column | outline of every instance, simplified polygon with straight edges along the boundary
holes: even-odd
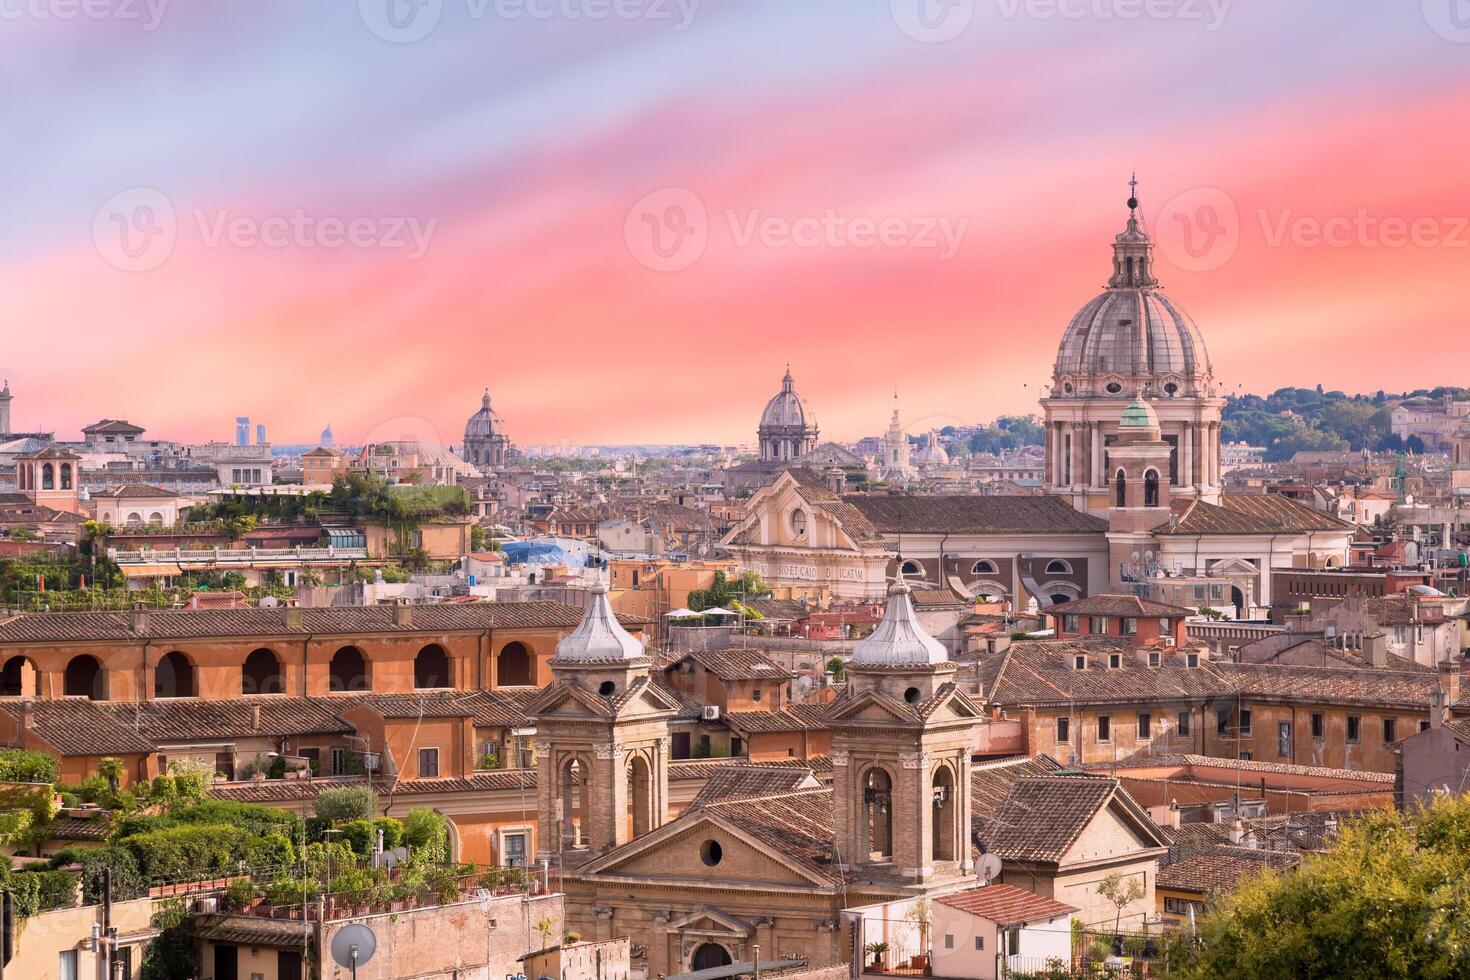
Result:
[[[1090,474],[1092,487],[1099,488],[1105,485],[1102,470],[1102,453],[1103,435],[1101,422],[1092,423],[1091,469]]]
[[[1180,465],[1181,485],[1187,487],[1197,486],[1193,472],[1193,450],[1194,426],[1186,422],[1181,432],[1180,445]]]

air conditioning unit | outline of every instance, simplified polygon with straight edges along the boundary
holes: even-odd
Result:
[[[1166,647],[1173,647],[1177,645],[1176,638],[1167,636],[1162,638],[1162,645]]]
[[[720,708],[715,705],[707,705],[702,707],[702,712],[701,716],[703,720],[710,721],[718,720],[720,716]]]

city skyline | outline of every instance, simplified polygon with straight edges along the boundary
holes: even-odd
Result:
[[[1337,22],[1323,3],[1283,12],[1194,6],[1205,18],[1128,19],[981,10],[944,44],[889,11],[760,4],[698,7],[691,20],[539,18],[448,5],[425,38],[405,42],[353,10],[191,11],[166,7],[158,23],[23,21],[6,37],[8,72],[41,95],[0,111],[22,141],[0,166],[17,195],[0,259],[0,314],[16,334],[0,365],[17,392],[15,426],[71,431],[100,417],[126,417],[172,439],[228,438],[228,418],[247,413],[280,441],[307,442],[329,421],[343,440],[381,438],[417,418],[450,445],[486,384],[518,443],[743,443],[788,361],[827,439],[881,432],[896,384],[910,430],[1034,411],[1056,338],[1106,276],[1108,243],[1124,224],[1128,174],[1137,167],[1144,214],[1160,245],[1159,278],[1205,330],[1224,392],[1302,384],[1366,391],[1454,384],[1436,348],[1463,328],[1454,290],[1470,243],[1460,169],[1470,134],[1448,125],[1470,102],[1461,45],[1414,5]],[[119,252],[116,237],[168,208],[168,233]],[[1387,358],[1362,356],[1388,326],[1424,338]],[[179,395],[179,381],[220,366],[208,385],[213,410]],[[66,39],[86,46],[89,69],[76,73]],[[1122,33],[1156,53],[1147,60],[1116,44]],[[681,235],[650,252],[646,232]],[[888,221],[894,235],[865,244]]]

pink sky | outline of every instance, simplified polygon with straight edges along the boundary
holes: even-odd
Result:
[[[1107,277],[1109,238],[1122,227],[1129,168],[1137,166],[1145,212],[1160,243],[1163,287],[1197,319],[1226,392],[1318,383],[1354,392],[1463,383],[1469,204],[1463,172],[1470,155],[1468,53],[1417,25],[1363,70],[1307,71],[1251,41],[1254,21],[1160,49],[1146,62],[1102,27],[981,49],[869,38],[866,26],[809,65],[710,64],[708,73],[650,90],[638,62],[689,56],[665,46],[699,43],[719,52],[724,22],[693,25],[704,37],[621,38],[631,49],[602,92],[569,54],[589,40],[566,25],[524,78],[473,95],[451,83],[474,64],[438,55],[445,76],[411,83],[434,101],[372,101],[348,62],[293,80],[312,94],[293,105],[290,87],[242,104],[234,127],[166,87],[137,99],[128,146],[96,164],[70,157],[48,184],[46,155],[91,144],[104,154],[125,105],[81,119],[31,118],[32,157],[9,164],[45,192],[0,256],[0,315],[9,328],[0,363],[16,395],[13,428],[49,428],[66,438],[97,417],[127,417],[160,438],[229,438],[235,414],[266,424],[275,442],[308,442],[329,421],[342,442],[412,433],[454,443],[485,385],[518,443],[746,442],[788,362],[828,437],[848,440],[883,429],[896,385],[911,431],[1032,411],[1066,322]],[[434,226],[422,258],[398,248],[208,242],[206,223],[222,211],[251,223],[301,208],[315,217],[366,218],[379,235],[403,217]],[[93,215],[115,192],[158,187],[175,209],[177,242],[167,259],[138,272],[115,269],[93,237]],[[738,242],[736,229],[755,218],[785,224],[830,213],[843,222],[890,220],[904,238],[940,221],[965,231],[952,259],[914,243],[858,247],[823,235],[815,247]],[[646,269],[630,208],[665,187],[691,190],[707,214],[708,245],[698,259],[671,272]],[[219,82],[275,59],[306,72],[265,24],[212,64],[178,63],[201,24],[187,21],[149,53],[179,77]],[[1181,269],[1180,216],[1201,220],[1200,203],[1213,205],[1239,245]],[[1394,248],[1355,228],[1340,246],[1309,239],[1322,222],[1362,216],[1412,223],[1420,240]],[[143,71],[118,59],[77,88]],[[61,78],[67,59],[54,51],[30,55]],[[1337,37],[1346,70],[1354,48]],[[1139,35],[1158,45],[1164,26]]]

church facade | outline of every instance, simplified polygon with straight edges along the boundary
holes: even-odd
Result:
[[[1151,242],[1131,196],[1125,229],[1112,241],[1112,269],[1105,290],[1082,307],[1062,333],[1049,394],[1040,401],[1045,421],[1045,496],[868,496],[836,493],[820,474],[792,471],[757,491],[724,544],[743,566],[793,593],[872,599],[899,570],[931,587],[1010,600],[1017,611],[1033,602],[1043,606],[1105,591],[1131,591],[1147,596],[1154,578],[1229,574],[1232,599],[1224,612],[1249,619],[1270,603],[1272,569],[1347,564],[1353,526],[1277,494],[1223,494],[1220,461],[1221,398],[1202,334],[1188,314],[1159,288]],[[881,464],[900,476],[908,470],[901,450]],[[896,419],[884,446],[896,450],[902,434]]]

